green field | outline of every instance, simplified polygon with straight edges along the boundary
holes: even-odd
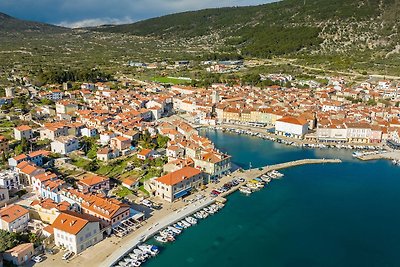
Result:
[[[182,79],[178,78],[170,77],[155,77],[151,78],[152,81],[162,83],[178,85],[179,84],[190,84],[191,82],[191,80]]]

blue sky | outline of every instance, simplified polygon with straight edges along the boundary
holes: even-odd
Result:
[[[182,11],[195,10],[214,7],[254,5],[263,4],[274,0],[0,0],[0,12],[5,13],[18,18],[49,23],[71,27],[100,25],[109,23],[114,24],[128,23],[144,19]]]

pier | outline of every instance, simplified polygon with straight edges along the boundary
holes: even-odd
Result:
[[[311,164],[318,164],[339,163],[343,162],[339,159],[301,159],[303,160],[298,160],[272,165],[267,166],[259,168],[255,168],[248,170],[244,171],[241,175],[243,177],[249,180],[250,180],[263,175],[271,171],[275,170],[279,170],[292,167]]]

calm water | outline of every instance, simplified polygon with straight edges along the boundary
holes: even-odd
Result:
[[[200,222],[197,226],[188,229],[173,243],[166,246],[159,256],[149,262],[146,266],[254,266],[294,267],[331,266],[400,266],[400,210],[398,206],[400,202],[400,169],[385,161],[378,161],[366,163],[353,160],[350,152],[333,150],[306,150],[284,146],[256,138],[212,131],[206,131],[206,135],[213,140],[220,149],[231,154],[234,162],[243,167],[248,167],[250,160],[254,167],[297,159],[321,157],[341,157],[345,162],[341,164],[303,166],[285,170],[285,178],[271,182],[265,189],[246,197],[238,192],[230,196],[226,206],[221,212]]]

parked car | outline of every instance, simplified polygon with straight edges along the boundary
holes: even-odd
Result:
[[[36,262],[34,263],[39,263],[43,261],[43,258],[40,256],[33,256],[32,259],[32,261]]]
[[[67,260],[71,257],[73,257],[71,256],[75,253],[69,251],[65,253],[64,253],[62,257],[63,260]]]

